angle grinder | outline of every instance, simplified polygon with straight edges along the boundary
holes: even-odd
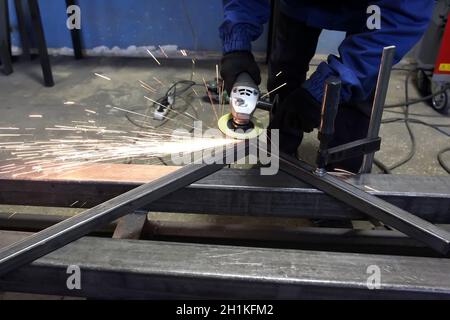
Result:
[[[242,73],[238,76],[230,94],[230,101],[231,113],[225,115],[219,119],[218,126],[219,128],[226,136],[237,139],[242,140],[252,139],[257,137],[263,133],[264,127],[253,115],[257,107],[260,96],[260,92],[258,87],[248,73]]]

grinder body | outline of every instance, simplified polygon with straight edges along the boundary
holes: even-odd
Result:
[[[263,124],[253,117],[255,111],[260,97],[260,93],[258,87],[248,73],[241,73],[237,78],[230,94],[230,104],[231,112],[221,117],[218,122],[219,129],[228,137],[241,140],[245,140],[255,138],[262,134],[263,130]]]
[[[241,73],[237,78],[232,90],[230,97],[230,101],[231,111],[233,122],[237,127],[244,127],[248,126],[251,120],[252,116],[255,111],[260,95],[258,87],[253,80],[249,74],[245,73]]]

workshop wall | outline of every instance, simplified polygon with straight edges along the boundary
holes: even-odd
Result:
[[[89,54],[102,55],[123,55],[132,56],[146,54],[145,47],[163,45],[169,51],[176,48],[181,49],[204,51],[221,51],[221,43],[219,38],[218,29],[221,23],[223,13],[221,0],[78,0],[82,13],[82,34],[85,48],[89,50]],[[70,54],[71,42],[70,33],[66,26],[65,0],[39,0],[48,46],[53,54]],[[322,37],[319,48],[319,53],[333,52],[343,36],[333,33]],[[14,46],[21,46],[17,32],[17,24],[13,2],[10,0],[11,22],[13,29],[13,42]],[[266,47],[267,31],[254,45],[254,50],[264,52]]]

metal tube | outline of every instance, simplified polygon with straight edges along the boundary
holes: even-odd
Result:
[[[14,0],[16,11],[17,20],[20,37],[21,42],[22,46],[22,54],[27,60],[31,60],[30,45],[30,39],[27,33],[26,19],[25,16],[22,0]]]
[[[389,86],[389,82],[393,63],[395,56],[396,50],[395,46],[384,47],[383,51],[379,73],[373,105],[367,138],[377,138],[379,135],[383,111]],[[373,153],[365,155],[361,171],[361,173],[370,173],[372,169],[375,154]]]
[[[3,66],[3,73],[7,75],[12,74],[13,70],[11,58],[11,53],[10,30],[9,19],[8,0],[0,0],[0,60]]]
[[[83,57],[82,47],[81,30],[75,28],[75,29],[70,30],[73,48],[74,50],[74,55],[76,59],[82,59]],[[77,1],[73,0],[66,0],[66,6],[67,8],[73,5],[78,5]]]
[[[326,157],[329,143],[333,138],[335,130],[335,121],[338,111],[341,88],[341,81],[335,77],[331,77],[326,80],[324,99],[322,104],[321,119],[321,123],[319,128],[318,137],[320,144],[316,160],[317,168],[316,174],[322,175],[325,173]]]
[[[46,229],[10,246],[0,250],[0,276],[66,245],[107,224],[121,217],[140,209],[146,205],[190,184],[195,182],[223,168],[226,164],[226,159],[234,159],[234,155],[240,152],[235,152],[236,148],[243,147],[244,140],[227,149],[223,156],[222,164],[205,164],[211,162],[206,160],[201,164],[191,164],[161,178],[132,190],[104,203]]]
[[[30,12],[32,23],[33,28],[35,33],[35,37],[38,49],[41,66],[43,74],[44,82],[45,87],[54,87],[54,80],[50,62],[46,40],[42,23],[42,20],[39,7],[39,4],[37,0],[28,0],[28,4]]]

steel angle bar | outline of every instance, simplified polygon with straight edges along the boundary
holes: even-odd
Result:
[[[423,243],[440,253],[446,255],[450,249],[450,233],[412,214],[389,203],[362,190],[336,177],[326,173],[322,176],[318,176],[315,172],[315,168],[306,163],[284,154],[280,154],[280,169],[289,174],[305,182],[373,218],[378,220]]]
[[[154,181],[134,189],[82,213],[26,238],[19,242],[0,250],[0,276],[66,245],[109,223],[121,217],[131,213],[158,199],[195,182],[223,168],[229,160],[239,156],[244,157],[248,154],[248,142],[238,142],[227,148],[221,156],[222,164],[210,160],[218,156],[206,159],[200,164],[193,164],[187,165],[174,172]]]

